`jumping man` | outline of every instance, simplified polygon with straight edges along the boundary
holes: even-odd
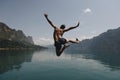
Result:
[[[60,56],[63,51],[68,47],[70,46],[65,44],[70,43],[79,43],[80,42],[76,37],[76,41],[70,40],[68,40],[62,37],[64,33],[70,30],[78,27],[79,25],[79,21],[78,24],[76,26],[65,29],[65,25],[61,25],[60,28],[53,24],[48,17],[48,15],[46,14],[44,14],[45,17],[49,23],[54,29],[53,37],[54,39],[54,45],[56,49],[56,55],[59,56]]]

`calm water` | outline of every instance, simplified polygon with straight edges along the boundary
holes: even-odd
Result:
[[[96,53],[98,54],[92,53],[88,53],[90,52],[84,53],[64,53],[59,57],[56,56],[54,50],[50,49],[52,50],[33,51],[10,51],[8,52],[4,51],[0,52],[0,80],[120,80],[120,55],[118,54],[114,54],[114,55],[110,53],[111,54],[105,53],[107,54],[102,54]]]

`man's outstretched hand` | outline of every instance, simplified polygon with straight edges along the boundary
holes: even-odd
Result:
[[[75,26],[78,27],[80,23],[81,22],[77,22],[79,23]]]
[[[48,17],[48,14],[44,13],[44,16],[47,17]]]

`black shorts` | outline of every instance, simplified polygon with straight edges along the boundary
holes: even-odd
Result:
[[[61,45],[66,43],[68,41],[64,38],[60,38],[59,40],[55,42],[55,46],[58,47],[56,46],[61,47]]]
[[[68,41],[64,38],[60,38],[59,41],[61,44],[64,44]]]

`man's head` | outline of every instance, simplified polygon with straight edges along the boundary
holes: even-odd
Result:
[[[65,25],[63,23],[60,27],[60,29],[65,29]]]

